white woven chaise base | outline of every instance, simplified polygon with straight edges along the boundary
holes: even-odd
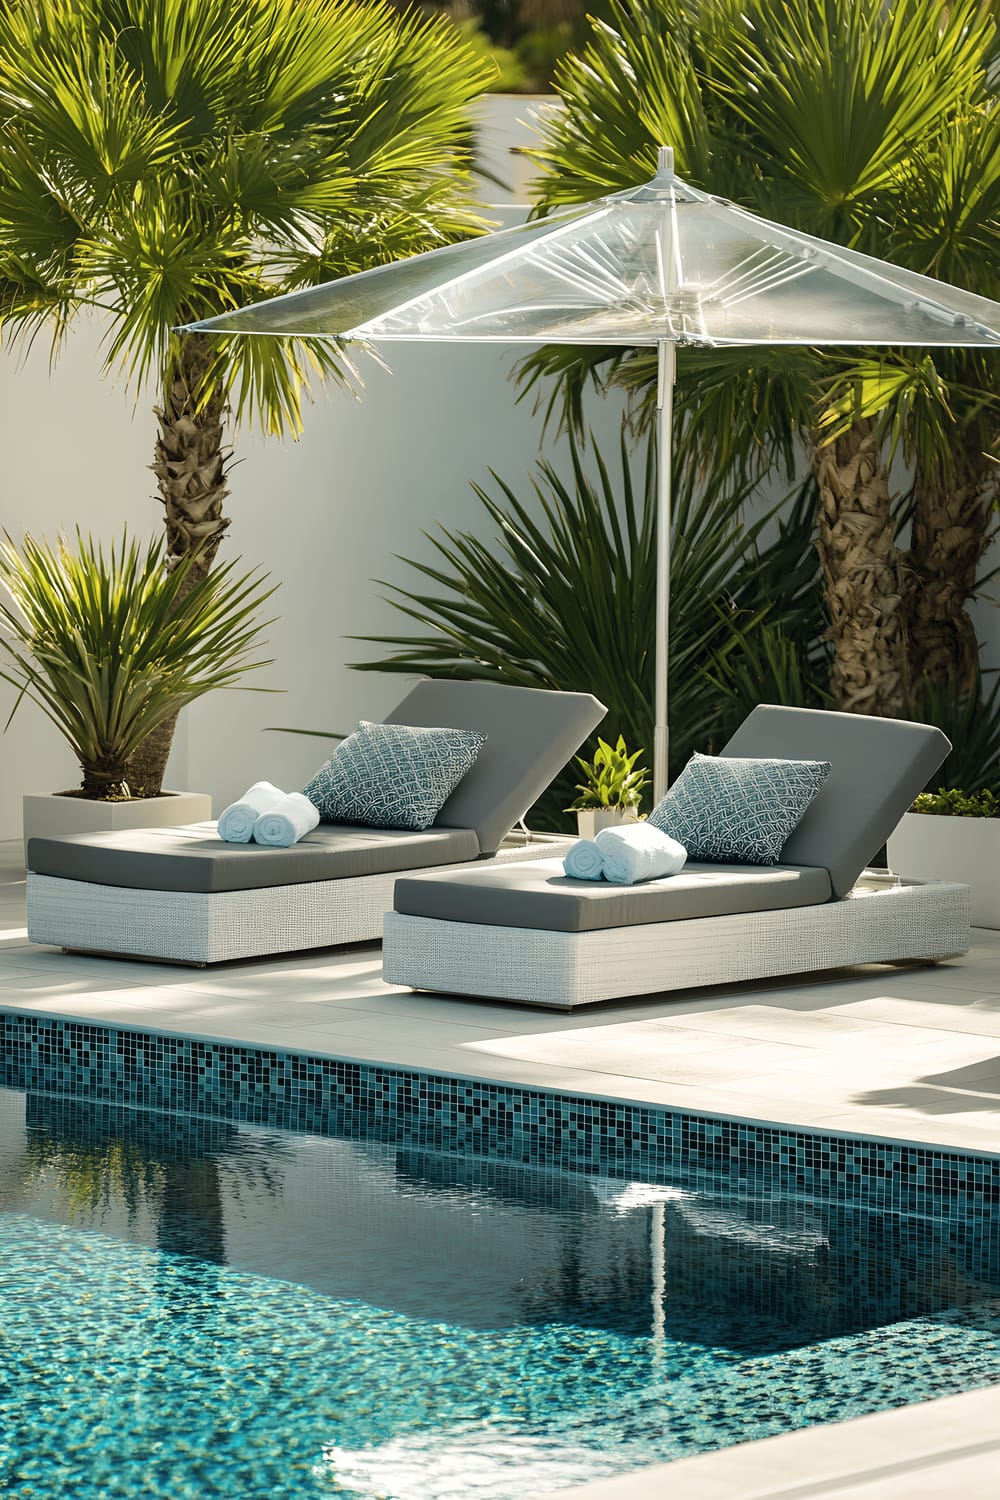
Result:
[[[455,995],[509,1000],[562,1010],[606,1000],[862,964],[910,960],[937,961],[967,952],[970,939],[970,890],[966,885],[936,883],[854,892],[843,899],[817,906],[631,926],[581,933],[463,923],[387,912],[383,932],[383,977],[387,983]]]
[[[381,939],[383,916],[392,905],[395,882],[400,874],[436,873],[427,869],[217,893],[179,892],[108,886],[27,873],[28,940],[69,950],[200,965]],[[506,844],[489,860],[477,860],[475,868],[516,860],[551,858],[569,844],[535,834],[531,842]]]

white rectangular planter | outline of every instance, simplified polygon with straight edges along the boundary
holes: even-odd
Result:
[[[887,843],[890,868],[905,879],[957,882],[970,885],[972,891],[972,924],[979,927],[1000,928],[1000,819],[906,813]]]
[[[211,795],[202,793],[165,791],[158,797],[119,802],[94,800],[54,793],[25,795],[23,799],[23,834],[26,859],[28,840],[33,837],[49,837],[96,832],[129,830],[138,828],[175,826],[204,821],[212,817]]]

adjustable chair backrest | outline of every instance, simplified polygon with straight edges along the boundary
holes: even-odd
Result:
[[[833,766],[827,781],[782,850],[781,863],[826,867],[836,895],[844,897],[952,748],[949,740],[938,728],[918,723],[837,712],[768,705],[755,708],[720,753],[729,757],[826,760]]]
[[[420,681],[385,721],[423,727],[467,728],[484,732],[487,737],[474,765],[444,805],[435,821],[436,826],[473,828],[477,834],[482,854],[491,854],[606,715],[606,707],[590,694],[550,691],[483,682],[432,679]]]

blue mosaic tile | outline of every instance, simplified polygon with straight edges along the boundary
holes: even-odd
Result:
[[[82,1096],[89,1102],[200,1116],[329,1136],[388,1142],[513,1163],[650,1182],[683,1182],[695,1186],[725,1182],[751,1195],[787,1193],[901,1214],[931,1213],[940,1220],[967,1221],[970,1215],[995,1216],[1000,1197],[1000,1156],[967,1154],[903,1143],[814,1134],[792,1128],[687,1114],[644,1105],[585,1098],[363,1063],[11,1013],[0,1013],[0,1085],[40,1094]]]

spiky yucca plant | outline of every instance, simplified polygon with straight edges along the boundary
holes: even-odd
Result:
[[[473,484],[494,534],[481,525],[476,534],[447,531],[430,537],[441,565],[409,560],[407,564],[432,587],[388,585],[390,602],[411,622],[412,633],[362,638],[389,650],[379,660],[351,664],[362,669],[458,677],[593,693],[610,708],[602,733],[640,746],[652,743],[656,569],[655,455],[649,447],[643,473],[635,476],[625,433],[616,465],[594,450],[591,470],[575,441],[567,474],[540,461],[527,501],[494,473],[499,498]],[[775,527],[773,514],[749,523],[742,517],[747,487],[702,489],[682,439],[678,443],[673,514],[670,668],[671,772],[676,775],[693,749],[721,743],[741,715],[720,679],[746,658],[746,642],[765,618],[777,644],[757,685],[760,701],[821,701],[825,662],[815,554],[811,544],[813,495],[805,492]],[[532,813],[537,826],[561,826],[577,777],[572,765]]]
[[[237,574],[235,560],[198,579],[190,577],[192,559],[186,559],[169,574],[164,570],[162,541],[142,545],[126,536],[108,549],[78,531],[76,551],[26,536],[19,549],[8,533],[0,546],[0,584],[10,603],[0,603],[0,645],[10,664],[0,675],[19,692],[7,724],[25,697],[36,703],[70,744],[84,773],[79,795],[106,801],[130,797],[125,765],[141,740],[185,705],[213,689],[234,687],[243,674],[270,662],[251,659],[266,623],[253,618],[270,594],[260,573]]]

